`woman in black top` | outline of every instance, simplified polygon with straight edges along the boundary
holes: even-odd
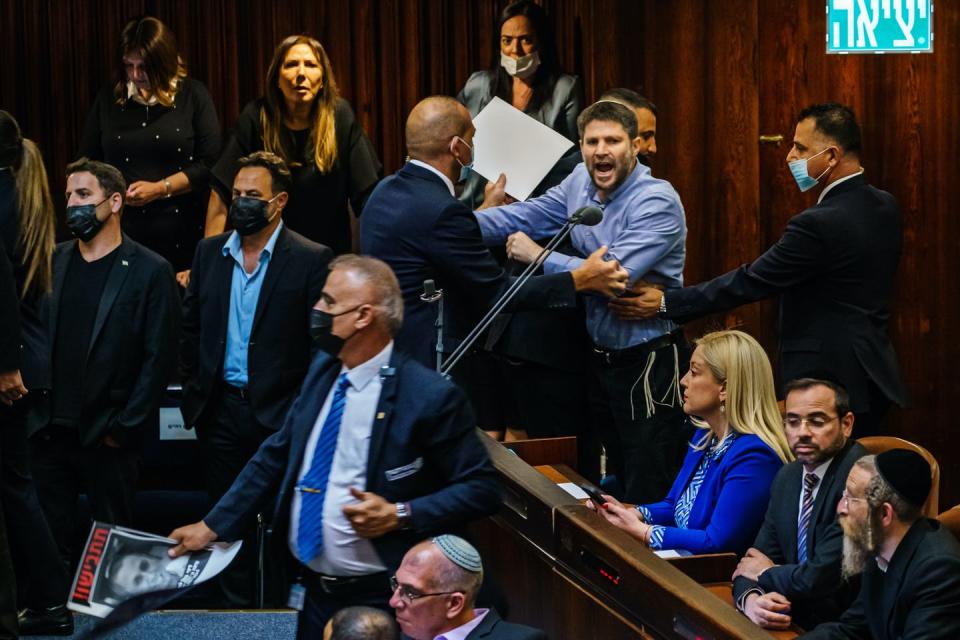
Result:
[[[231,200],[232,186],[238,159],[258,150],[270,151],[283,158],[290,168],[294,182],[283,216],[285,225],[310,239],[330,247],[337,255],[352,251],[352,238],[348,202],[357,216],[381,174],[381,165],[373,148],[356,119],[349,104],[339,97],[331,65],[321,44],[309,36],[290,36],[281,43],[275,53],[267,74],[265,95],[247,105],[240,115],[235,132],[214,170],[219,201],[212,197],[208,214],[207,235],[221,231],[225,222],[226,204]]]
[[[80,155],[110,163],[120,170],[129,184],[122,224],[124,233],[168,259],[177,271],[189,269],[196,244],[202,235],[212,165],[220,152],[220,127],[209,93],[202,83],[188,77],[173,34],[159,19],[145,17],[128,22],[122,33],[120,50],[121,64],[115,86],[101,90],[89,113],[80,148]]]

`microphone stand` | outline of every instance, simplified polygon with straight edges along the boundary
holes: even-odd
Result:
[[[568,237],[574,226],[581,223],[581,219],[573,215],[560,230],[541,251],[538,255],[511,284],[480,321],[470,332],[442,365],[438,367],[438,371],[448,378],[452,369],[462,358],[503,309],[508,305],[522,287],[543,264],[556,247]],[[438,343],[438,363],[441,357]]]
[[[419,296],[421,300],[430,304],[437,303],[438,307],[437,317],[435,324],[437,337],[436,346],[436,370],[440,372],[442,363],[443,330],[444,322],[444,310],[443,289],[436,289],[435,284],[433,280],[426,280],[423,284],[424,293]]]

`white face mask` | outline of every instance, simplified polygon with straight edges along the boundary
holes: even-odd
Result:
[[[501,52],[501,65],[510,75],[522,79],[526,79],[532,76],[537,70],[540,64],[540,60],[538,51],[535,51],[525,56],[518,58],[513,58]]]

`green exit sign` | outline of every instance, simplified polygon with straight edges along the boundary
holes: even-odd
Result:
[[[894,53],[901,52],[916,53],[933,51],[933,0],[827,0],[826,12],[827,16],[827,53]]]

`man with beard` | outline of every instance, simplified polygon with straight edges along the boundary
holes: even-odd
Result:
[[[686,233],[685,216],[678,194],[668,182],[654,178],[647,167],[636,161],[642,145],[635,113],[621,104],[604,100],[587,108],[577,120],[583,161],[562,183],[538,198],[476,212],[486,243],[506,242],[508,256],[524,263],[532,262],[542,248],[531,239],[554,235],[573,212],[586,205],[604,209],[603,220],[595,226],[574,228],[571,238],[574,249],[587,256],[606,244],[608,258],[618,261],[628,273],[631,285],[643,281],[673,288],[682,286]],[[687,366],[689,353],[674,322],[659,318],[626,322],[613,315],[606,298],[590,296],[585,299],[587,329],[593,345],[590,361],[590,399],[593,427],[606,448],[608,463],[624,481],[626,501],[640,503],[656,502],[665,496],[685,454],[688,432],[680,427],[683,419],[678,373]],[[583,257],[555,252],[544,262],[545,274],[575,269],[585,262]],[[487,201],[496,201],[498,194],[491,194]]]
[[[857,461],[851,470],[837,510],[844,535],[842,572],[844,579],[862,573],[862,585],[857,599],[838,621],[819,626],[804,638],[859,638],[876,640],[922,638],[928,640],[960,638],[960,543],[936,522],[922,517],[921,510],[932,486],[929,464],[916,452],[900,449],[893,449],[874,456],[866,456]]]
[[[738,608],[755,623],[765,628],[782,629],[795,624],[811,629],[821,622],[835,620],[856,596],[855,585],[840,584],[842,532],[836,518],[836,507],[852,464],[868,452],[851,438],[854,421],[848,394],[842,386],[828,379],[802,378],[787,383],[784,426],[790,448],[797,460],[783,467],[774,480],[765,520],[752,547],[740,562],[734,574],[734,598]]]

